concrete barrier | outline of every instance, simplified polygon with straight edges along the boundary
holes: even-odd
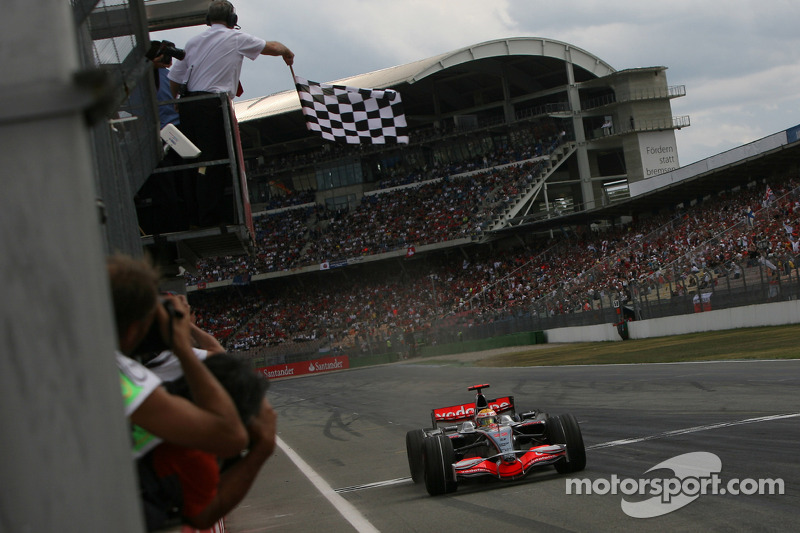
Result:
[[[552,329],[544,331],[547,344],[548,343],[593,342],[602,341],[622,341],[615,325],[609,324],[600,324],[598,325],[570,327]]]
[[[747,306],[648,320],[629,322],[630,339],[638,339],[712,331],[726,330],[750,327],[776,326],[800,323],[800,300],[788,301]]]
[[[800,300],[788,301],[739,307],[639,321],[627,322],[630,339],[639,339],[753,327],[777,326],[792,324],[800,324]],[[609,324],[600,325],[571,327],[551,329],[544,332],[548,343],[622,341],[615,325]]]

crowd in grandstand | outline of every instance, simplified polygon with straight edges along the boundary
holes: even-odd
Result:
[[[799,249],[800,207],[796,181],[774,182],[768,194],[762,184],[708,198],[696,205],[599,231],[588,228],[561,232],[534,245],[508,250],[493,250],[483,246],[467,258],[409,262],[401,276],[378,269],[360,269],[357,276],[337,278],[335,284],[321,275],[296,284],[272,285],[268,295],[257,285],[225,291],[193,292],[194,306],[203,310],[203,325],[225,339],[229,348],[240,350],[294,340],[329,339],[333,344],[351,343],[358,337],[381,338],[391,331],[428,328],[437,318],[462,312],[478,320],[499,314],[530,313],[560,313],[594,309],[611,295],[628,294],[634,284],[645,293],[664,285],[675,296],[706,287],[721,275],[740,276],[742,268],[760,264],[770,272],[794,268]],[[382,212],[388,205],[376,204],[357,210],[355,220],[368,231],[352,234],[341,225],[335,233],[342,241],[331,238],[331,245],[365,247],[371,254],[381,250],[372,240],[398,230]],[[428,210],[440,209],[437,215],[417,213],[422,220],[446,220],[453,203],[438,201],[424,207]],[[439,200],[469,196],[471,190],[454,188]],[[436,234],[432,223],[429,232],[442,240],[447,233]],[[273,250],[272,263],[279,261],[278,252]],[[422,206],[423,196],[415,197]]]
[[[222,281],[240,273],[252,275],[365,256],[421,245],[445,242],[481,234],[493,214],[512,200],[544,167],[543,160],[530,158],[550,153],[563,141],[562,136],[554,136],[545,142],[501,149],[485,158],[486,170],[459,176],[465,170],[476,166],[470,161],[425,173],[425,180],[409,186],[377,190],[377,194],[365,195],[354,210],[331,210],[317,204],[272,212],[254,217],[257,252],[254,257],[223,257],[204,260],[199,264],[200,275],[187,274],[187,283]],[[526,161],[517,166],[495,167],[497,163],[516,161]],[[413,181],[423,173],[412,173]]]

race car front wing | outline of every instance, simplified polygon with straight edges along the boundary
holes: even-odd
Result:
[[[538,446],[525,450],[519,450],[501,453],[488,457],[478,457],[466,458],[453,464],[454,477],[459,478],[468,478],[488,475],[503,480],[514,480],[519,479],[527,475],[536,467],[552,464],[566,457],[566,446],[559,444]]]

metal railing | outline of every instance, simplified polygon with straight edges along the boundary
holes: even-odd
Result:
[[[665,88],[656,87],[617,94],[612,93],[582,101],[581,106],[583,110],[589,110],[613,104],[635,101],[650,100],[681,97],[686,95],[685,85],[678,85]]]

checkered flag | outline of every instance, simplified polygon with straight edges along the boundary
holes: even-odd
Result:
[[[364,89],[318,83],[294,75],[297,90],[308,129],[319,133],[324,139],[352,144],[380,144],[409,143],[407,127],[400,94],[396,91],[389,89]]]

